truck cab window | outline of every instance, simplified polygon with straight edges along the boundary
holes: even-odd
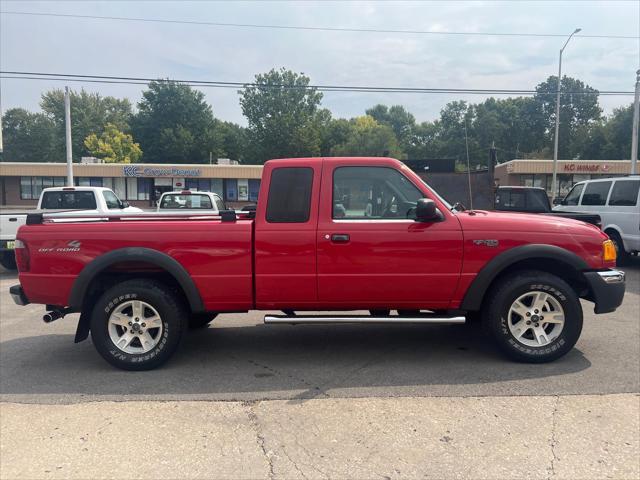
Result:
[[[358,219],[362,220],[375,219],[405,219],[409,217],[418,200],[423,197],[422,193],[405,177],[396,170],[385,167],[339,167],[334,171],[333,188],[333,219]]]
[[[306,167],[283,167],[272,170],[266,213],[266,221],[270,223],[304,223],[308,221],[310,216],[311,197],[313,180],[313,169]]]

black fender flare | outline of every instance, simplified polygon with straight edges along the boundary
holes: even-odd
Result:
[[[94,278],[110,266],[122,262],[143,262],[155,265],[172,275],[184,292],[192,312],[205,312],[204,304],[195,283],[187,271],[178,261],[166,254],[153,249],[140,247],[128,247],[111,251],[96,258],[84,267],[74,282],[69,299],[69,307],[74,311],[80,311],[81,315],[76,332],[75,343],[87,338],[89,331],[89,312],[83,312],[82,308],[88,288]]]
[[[501,253],[489,261],[479,272],[467,290],[460,307],[461,310],[472,311],[480,310],[483,300],[488,289],[493,280],[508,267],[520,261],[534,258],[551,259],[568,265],[580,272],[591,268],[581,257],[570,251],[554,245],[538,244],[528,244],[509,249]]]

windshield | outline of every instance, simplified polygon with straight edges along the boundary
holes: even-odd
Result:
[[[196,194],[168,194],[163,197],[160,206],[161,209],[213,209],[212,203],[210,198],[208,195]]]

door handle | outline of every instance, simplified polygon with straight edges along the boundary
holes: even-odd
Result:
[[[347,234],[332,234],[331,237],[331,241],[334,243],[345,243],[349,242],[350,238],[351,237]]]

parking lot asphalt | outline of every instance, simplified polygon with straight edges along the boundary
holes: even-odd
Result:
[[[51,324],[42,323],[43,306],[20,307],[13,304],[8,293],[9,286],[17,283],[16,274],[0,272],[0,400],[30,403],[70,403],[107,400],[295,400],[312,398],[553,395],[631,393],[640,392],[640,261],[636,258],[627,269],[627,292],[622,306],[613,314],[593,315],[591,303],[584,302],[585,318],[583,333],[575,349],[563,358],[553,363],[537,365],[514,363],[505,359],[486,341],[477,327],[466,325],[440,326],[418,325],[262,325],[262,312],[221,315],[210,328],[189,332],[177,354],[162,369],[141,373],[119,371],[110,366],[95,352],[90,340],[77,344],[72,343],[78,315],[70,315]]]

